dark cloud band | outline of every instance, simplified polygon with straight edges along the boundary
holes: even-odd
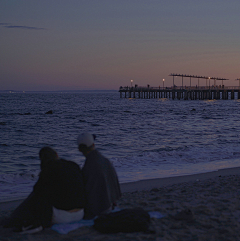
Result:
[[[4,26],[6,28],[10,28],[14,29],[13,28],[17,29],[21,29],[34,30],[46,30],[45,28],[33,27],[27,26],[15,25],[11,25],[7,23],[0,23],[0,25]]]

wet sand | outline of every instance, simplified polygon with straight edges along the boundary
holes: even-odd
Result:
[[[6,241],[11,240],[15,241],[20,240],[58,241],[61,240],[159,240],[221,240],[240,240],[240,168],[230,168],[208,173],[199,174],[179,177],[153,179],[129,183],[121,184],[123,194],[118,203],[120,208],[125,208],[140,207],[147,211],[158,211],[166,216],[160,219],[152,218],[150,227],[147,233],[140,232],[132,233],[104,234],[99,233],[92,227],[83,227],[73,231],[65,235],[59,234],[51,229],[46,229],[39,233],[23,235],[11,231],[13,230],[0,227],[0,240]],[[12,202],[0,203],[0,219],[8,216],[11,212],[22,200]]]

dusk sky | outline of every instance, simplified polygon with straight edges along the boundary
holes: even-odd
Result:
[[[172,86],[172,77],[167,76],[172,73],[209,76],[230,79],[223,83],[228,86],[238,86],[239,82],[235,80],[240,77],[240,0],[165,0],[57,0],[1,0],[0,8],[0,90],[58,90],[113,89],[118,90],[120,86],[131,86],[130,81],[141,86],[162,86],[162,79],[165,79],[165,86]],[[181,85],[181,78],[175,78],[175,85]],[[189,85],[189,78],[184,79],[184,85]],[[192,85],[197,85],[197,79],[192,81]],[[205,85],[204,79],[199,85]]]

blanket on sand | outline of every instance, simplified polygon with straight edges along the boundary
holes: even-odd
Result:
[[[55,224],[51,227],[52,229],[53,230],[61,234],[67,234],[71,231],[75,230],[81,227],[88,226],[93,226],[94,224],[94,219],[90,219],[92,220],[82,220],[75,222],[69,223]],[[150,218],[157,218],[159,219],[164,217],[164,215],[159,212],[155,211],[152,211],[147,213],[150,215]]]

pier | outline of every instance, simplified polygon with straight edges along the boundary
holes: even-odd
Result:
[[[163,87],[150,87],[150,85],[143,87],[137,85],[129,87],[128,86],[119,88],[120,98],[136,98],[143,99],[162,98],[175,99],[182,100],[180,99],[187,100],[209,100],[218,99],[216,100],[240,99],[240,86],[223,86],[223,80],[224,81],[229,79],[201,76],[187,75],[173,74],[168,75],[173,77],[173,87],[164,87],[164,78],[163,81]],[[182,86],[176,86],[174,82],[174,76],[182,77]],[[183,78],[187,78],[185,77],[190,78],[190,86],[183,86]],[[198,78],[198,85],[194,86],[191,85],[192,78]],[[199,81],[203,79],[206,80],[206,86],[199,86]],[[216,85],[216,81],[221,80],[222,82],[222,85]],[[210,80],[214,80],[214,84],[210,85]],[[238,84],[240,85],[240,80]]]
[[[206,100],[220,99],[224,100],[233,99],[240,99],[240,91],[239,87],[213,87],[207,88],[209,87],[188,87],[190,86],[184,88],[180,87],[168,87],[162,88],[164,87],[140,87],[120,87],[119,91],[121,98],[138,98],[142,99],[161,98],[176,99],[181,100],[179,99],[190,100]]]

